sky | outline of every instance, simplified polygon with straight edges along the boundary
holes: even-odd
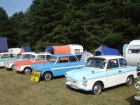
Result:
[[[5,10],[8,15],[8,16],[12,16],[14,13],[19,12],[21,11],[26,12],[26,11],[30,6],[32,4],[32,0],[0,0],[0,7],[1,7]]]

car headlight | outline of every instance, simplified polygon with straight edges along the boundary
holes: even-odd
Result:
[[[83,82],[86,83],[87,83],[87,80],[84,76],[83,78]]]
[[[135,88],[138,90],[140,90],[140,81],[139,81],[135,83]]]

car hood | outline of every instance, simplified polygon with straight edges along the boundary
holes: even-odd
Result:
[[[39,70],[46,68],[44,69],[52,67],[55,63],[53,62],[43,62],[45,63],[35,64],[31,65],[31,68],[34,70],[38,70],[41,71]]]
[[[83,67],[85,68],[78,69],[68,72],[66,72],[69,78],[73,80],[82,81],[84,76],[85,77],[87,78],[85,79],[89,79],[92,78],[94,74],[102,72],[102,70],[97,68],[87,67]]]

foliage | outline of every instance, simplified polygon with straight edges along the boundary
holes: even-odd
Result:
[[[124,44],[128,43],[132,40],[136,39],[140,39],[139,35],[140,31],[140,19],[139,21],[140,13],[140,0],[104,0],[106,1],[100,0],[44,0],[33,0],[33,2],[29,9],[24,13],[22,12],[16,13],[11,17],[8,18],[6,13],[4,9],[0,8],[1,13],[0,17],[0,21],[4,21],[0,26],[0,36],[5,35],[8,39],[8,44],[10,44],[10,47],[20,46],[26,45],[30,46],[34,50],[45,50],[46,46],[53,45],[79,44],[83,46],[87,50],[92,51],[101,45],[107,45],[105,46],[116,48],[121,51]]]

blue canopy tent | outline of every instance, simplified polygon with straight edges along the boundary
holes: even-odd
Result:
[[[8,48],[7,39],[6,37],[1,37],[0,40],[0,52],[5,51],[3,52],[8,52]]]
[[[20,53],[27,52],[32,52],[29,46],[23,46],[21,49]]]
[[[45,51],[50,53],[53,54],[53,46],[47,46]]]
[[[113,48],[109,48],[105,46],[101,46],[95,50],[93,54],[94,56],[107,55],[116,55],[120,56],[120,54],[118,50]]]

